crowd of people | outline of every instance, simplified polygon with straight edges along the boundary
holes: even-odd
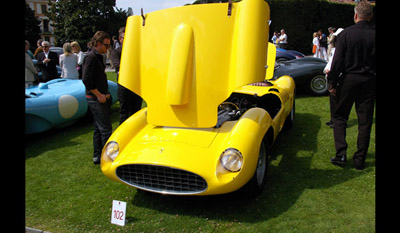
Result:
[[[37,40],[37,47],[33,55],[30,49],[30,42],[25,41],[26,58],[25,65],[26,63],[25,74],[25,87],[42,82],[46,82],[56,78],[81,79],[82,77],[82,66],[85,54],[81,50],[79,43],[75,41],[70,43],[68,42],[63,44],[63,53],[59,55],[58,53],[50,50],[50,43],[41,39]],[[61,75],[58,74],[57,65],[61,67]],[[43,73],[39,78],[38,74],[38,69]],[[32,58],[36,60],[36,64],[34,65]]]
[[[280,32],[276,31],[275,31],[271,40],[273,43],[277,48],[286,49],[288,42],[288,38],[286,33],[284,29],[280,29],[282,30]]]
[[[94,122],[93,145],[93,160],[94,164],[99,164],[101,156],[102,149],[112,132],[112,128],[110,116],[111,96],[108,90],[108,80],[105,72],[106,64],[105,60],[107,55],[110,57],[110,62],[115,70],[118,79],[122,47],[125,31],[125,27],[121,27],[119,31],[118,41],[116,37],[111,38],[107,32],[101,31],[96,32],[88,44],[88,51],[83,53],[78,42],[68,42],[63,44],[63,53],[59,55],[56,52],[50,51],[50,42],[39,39],[37,43],[38,47],[33,54],[29,49],[30,45],[28,41],[25,41],[26,60],[25,65],[25,85],[29,86],[35,83],[42,82],[46,82],[59,77],[56,66],[58,65],[61,69],[61,78],[74,79],[81,79],[86,89],[86,97]],[[117,94],[120,105],[120,124],[136,112],[141,109],[142,101],[141,97],[137,95],[128,89],[118,84]],[[42,73],[40,79],[38,76],[38,70],[35,66],[32,59],[36,59],[36,65]],[[114,46],[110,47],[112,39]]]
[[[63,43],[62,53],[49,50],[51,46],[49,42],[42,39],[37,40],[37,47],[34,53],[30,50],[30,42],[25,41],[26,60],[25,83],[25,87],[42,82],[46,82],[56,78],[82,79],[82,67],[85,56],[92,48],[89,41],[88,46],[88,50],[85,52],[82,51],[81,47],[77,41]],[[103,57],[103,62],[106,63],[106,58],[110,59],[111,68],[114,68],[111,58],[111,54],[114,49],[121,47],[120,42],[113,35],[113,46],[108,49],[106,54]],[[58,74],[56,66],[61,67],[61,74]],[[38,71],[42,72],[42,76],[38,76]]]

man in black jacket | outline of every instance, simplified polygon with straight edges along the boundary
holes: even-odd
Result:
[[[83,63],[83,67],[82,80],[86,88],[86,98],[94,119],[93,148],[94,146],[93,161],[95,165],[100,163],[102,149],[112,132],[112,127],[110,117],[110,110],[111,104],[110,95],[108,91],[108,86],[107,77],[105,71],[105,67],[102,54],[106,53],[108,48],[109,48],[111,39],[108,33],[101,31],[97,31],[91,41],[92,49],[86,56]]]
[[[356,24],[347,28],[340,33],[336,39],[336,49],[332,63],[331,69],[328,75],[329,91],[335,98],[337,106],[333,114],[333,126],[336,154],[336,156],[330,160],[335,165],[344,165],[347,161],[346,151],[348,146],[346,140],[346,130],[347,122],[353,103],[355,104],[358,121],[358,129],[357,150],[354,155],[353,160],[356,169],[360,170],[364,169],[366,156],[368,150],[374,110],[376,53],[375,46],[375,30],[370,21],[373,15],[373,7],[366,1],[361,1],[355,8],[354,20]]]
[[[38,60],[37,64],[41,70],[42,74],[41,82],[46,82],[59,77],[58,74],[56,66],[57,65],[59,64],[59,59],[57,53],[53,52],[50,51],[50,43],[47,41],[43,41],[42,44],[43,52],[40,52],[37,56],[37,60]]]

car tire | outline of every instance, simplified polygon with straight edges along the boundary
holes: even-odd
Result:
[[[267,146],[262,142],[260,147],[259,154],[259,155],[256,168],[253,176],[250,180],[243,188],[244,193],[252,196],[259,195],[262,191],[265,185],[267,179],[268,163]]]
[[[318,75],[314,75],[306,84],[306,88],[305,88],[308,93],[315,96],[321,96],[327,94],[328,88],[328,84],[324,74],[316,74]]]
[[[287,130],[293,127],[295,115],[295,97],[293,100],[293,103],[291,111],[287,117],[286,118],[283,126],[283,130]]]

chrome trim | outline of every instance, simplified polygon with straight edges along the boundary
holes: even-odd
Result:
[[[202,177],[192,172],[181,169],[165,166],[146,164],[125,164],[120,166],[115,170],[116,176],[120,181],[130,186],[146,191],[163,194],[178,195],[189,195],[198,194],[202,193],[206,191],[208,187],[206,180]],[[160,176],[155,174],[143,179],[145,179],[150,183],[147,185],[141,185],[137,183],[146,182],[143,180],[136,182],[129,180],[126,176],[125,178],[119,175],[118,174],[120,168],[126,166],[138,166],[145,167],[151,169],[162,169],[155,172],[161,173],[165,173],[164,168],[169,171],[165,172],[171,175],[171,171],[175,174],[171,176],[176,176],[178,177],[173,177],[161,176],[162,179],[169,178],[169,182],[174,183],[169,185],[165,184],[167,180],[158,180],[154,179],[150,181],[148,180],[153,178],[149,177],[151,176],[155,177]],[[179,191],[173,189],[177,188],[172,186],[177,185],[180,185],[178,179],[182,179],[181,175],[189,175],[195,177],[199,179],[198,183],[203,183],[204,188],[197,190],[189,191],[191,190],[183,190]],[[155,188],[150,187],[151,185],[160,186],[169,186],[173,187],[169,191],[168,188],[161,188],[153,187]],[[187,174],[179,174],[182,172]],[[185,187],[185,189],[191,189],[186,187]],[[131,172],[135,173],[136,171]],[[137,177],[133,178],[136,179]]]

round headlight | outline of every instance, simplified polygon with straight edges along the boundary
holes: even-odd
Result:
[[[107,156],[111,161],[114,161],[118,155],[119,151],[119,147],[118,143],[114,141],[111,141],[106,144],[103,156]]]
[[[222,166],[229,171],[234,172],[240,171],[241,168],[243,164],[243,157],[241,153],[241,152],[236,149],[232,148],[230,148],[226,150],[221,154],[220,161]]]

